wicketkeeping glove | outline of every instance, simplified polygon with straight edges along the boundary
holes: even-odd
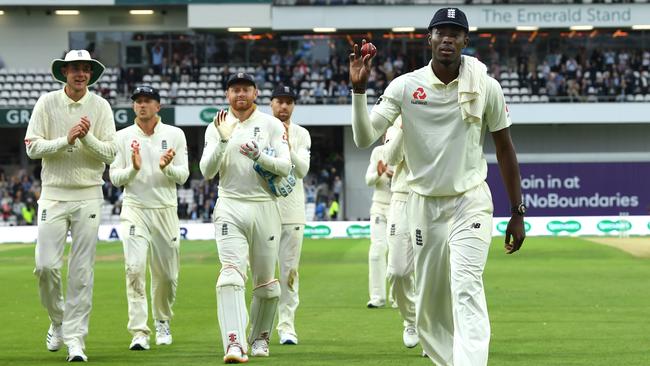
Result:
[[[252,160],[256,161],[259,157],[260,155],[260,151],[258,146],[256,142],[252,140],[251,141],[247,143],[240,146],[240,153],[245,156]]]
[[[254,170],[266,181],[272,193],[276,196],[286,197],[292,192],[297,180],[294,175],[294,171],[293,167],[287,177],[280,177],[264,169],[256,162],[253,166]],[[271,147],[267,147],[262,152],[268,155],[274,157],[276,156],[275,150]]]

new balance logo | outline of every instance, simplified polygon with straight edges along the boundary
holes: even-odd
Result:
[[[474,223],[470,226],[475,229],[479,229],[481,226],[481,224],[479,223]]]
[[[449,10],[448,8],[447,17],[450,18],[455,18],[456,13],[456,9],[454,9],[450,8]]]
[[[162,140],[161,146],[162,150],[167,150],[168,146],[167,142],[166,140]]]
[[[131,225],[129,229],[129,235],[131,235],[131,236],[135,235],[135,226],[133,225]]]
[[[416,229],[415,234],[416,241],[416,245],[421,246],[423,245],[423,240],[422,233],[420,229]]]
[[[177,241],[177,237],[173,237],[175,238],[172,238],[172,242],[176,242]]]
[[[300,230],[300,226],[296,226],[294,229],[295,231],[299,231]]]
[[[395,224],[391,224],[390,233],[391,236],[394,236],[396,232],[396,226]]]
[[[95,219],[96,218],[96,214],[91,214],[90,216],[89,214],[89,219]]]
[[[268,240],[269,241],[273,241],[274,240],[274,236],[270,236]]]
[[[228,235],[228,226],[225,222],[223,225],[222,223],[221,232],[222,236],[224,236]]]
[[[46,220],[47,214],[47,210],[45,209],[43,209],[41,215],[40,221],[43,222],[47,221]]]

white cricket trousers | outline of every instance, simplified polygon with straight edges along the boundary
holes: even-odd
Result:
[[[411,236],[415,250],[415,274],[418,293],[416,304],[416,322],[423,351],[439,366],[487,366],[490,335],[490,326],[482,278],[491,239],[493,205],[488,185],[484,182],[459,196],[443,197],[429,197],[411,193],[407,205]]]
[[[406,201],[397,197],[400,193],[394,193],[391,200],[387,224],[388,257],[387,274],[389,285],[403,320],[404,326],[415,325],[415,310],[416,292],[414,278],[414,256],[412,242],[410,237]],[[408,194],[403,194],[404,198],[408,198]]]
[[[146,279],[147,263],[149,263],[151,278],[151,300],[152,314],[155,320],[162,321],[170,321],[173,316],[172,308],[175,301],[180,261],[179,253],[180,241],[180,230],[176,207],[148,209],[126,206],[122,210],[120,217],[120,236],[123,242],[126,278],[126,290],[128,306],[128,331],[133,334],[140,332],[148,335],[151,331],[148,325],[148,307],[146,289]]]
[[[56,201],[41,198],[38,202],[38,233],[35,251],[35,268],[34,273],[38,279],[41,302],[48,312],[51,323],[62,324],[63,338],[66,345],[78,343],[85,349],[85,339],[88,333],[89,318],[92,306],[95,255],[102,199],[79,201]],[[69,229],[71,233],[72,241],[68,259],[67,293],[64,302],[62,288],[61,269],[63,265],[64,248]]]
[[[386,302],[386,281],[388,245],[386,236],[388,205],[381,204],[373,202],[370,210],[371,216],[370,230],[371,240],[368,259],[369,267],[369,292],[370,302],[376,305],[383,306]]]
[[[236,340],[242,347],[243,351],[248,352],[244,334],[248,320],[244,297],[247,268],[250,263],[254,296],[257,289],[264,289],[277,283],[275,273],[281,229],[280,212],[276,201],[249,201],[230,198],[218,198],[213,214],[216,233],[216,240],[221,269],[217,283],[217,301],[225,303],[218,306],[218,316],[223,340],[224,354],[231,341],[232,331],[236,331]],[[219,290],[231,287],[235,288],[234,292]],[[277,306],[276,301],[273,305],[273,317]],[[277,285],[278,297],[281,289]]]
[[[278,259],[280,274],[280,281],[281,293],[278,305],[278,309],[279,317],[277,331],[287,333],[297,336],[295,329],[295,315],[299,302],[299,275],[298,270],[304,233],[304,224],[283,224],[282,228],[278,254]]]

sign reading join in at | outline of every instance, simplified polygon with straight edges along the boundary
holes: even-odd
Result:
[[[566,216],[641,215],[648,215],[650,208],[650,191],[647,186],[650,181],[650,163],[636,162],[632,163],[558,163],[520,164],[524,202],[528,208],[528,216]],[[495,216],[510,216],[510,204],[501,179],[497,164],[490,164],[488,172],[488,182],[492,191],[495,210]]]

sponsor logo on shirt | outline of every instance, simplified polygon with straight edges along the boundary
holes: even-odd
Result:
[[[166,151],[168,147],[167,140],[163,139],[161,143],[161,148]]]
[[[412,93],[413,99],[411,100],[411,104],[425,105],[429,104],[425,100],[427,96],[427,95],[424,90],[423,87],[419,87]]]
[[[416,245],[421,246],[423,245],[423,239],[421,229],[416,229],[415,234],[416,241]]]

